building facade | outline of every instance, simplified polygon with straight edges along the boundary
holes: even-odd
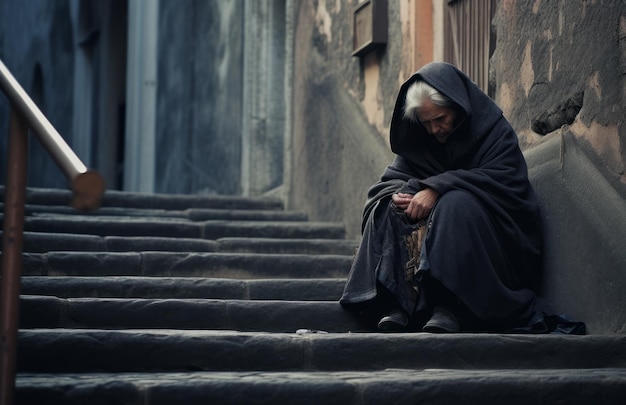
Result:
[[[624,1],[582,0],[567,2],[492,0],[400,0],[396,1],[282,0],[180,0],[0,0],[0,57],[86,164],[102,172],[109,188],[144,192],[280,196],[290,209],[306,211],[313,220],[345,222],[349,236],[358,236],[361,209],[366,191],[392,159],[387,140],[391,113],[399,85],[422,65],[434,60],[450,61],[461,68],[499,103],[519,134],[523,149],[538,145],[556,133],[572,132],[597,160],[598,166],[617,189],[624,189],[626,72],[626,22]],[[35,140],[30,141],[29,186],[64,187],[65,181]],[[7,132],[9,107],[5,98],[0,98],[0,132]],[[384,38],[371,38],[381,23]],[[3,154],[7,137],[0,137]]]

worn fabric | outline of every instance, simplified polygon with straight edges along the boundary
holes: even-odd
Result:
[[[396,158],[369,191],[362,222],[363,237],[348,278],[340,303],[348,308],[364,302],[375,301],[382,289],[387,290],[408,314],[431,310],[439,298],[449,293],[482,325],[495,330],[523,327],[536,318],[538,308],[534,290],[541,273],[542,238],[540,214],[536,196],[528,179],[526,163],[519,148],[516,134],[495,103],[464,74],[453,66],[445,63],[432,63],[419,70],[401,86],[395,106],[390,129],[390,144]],[[404,101],[408,87],[417,80],[424,80],[456,104],[461,117],[460,122],[444,144],[437,142],[421,124],[404,118]],[[446,294],[422,291],[418,294],[403,278],[408,255],[405,239],[417,226],[391,202],[391,195],[400,192],[415,194],[426,186],[435,190],[441,195],[430,216],[428,233],[424,241],[417,277],[423,290],[437,284]]]

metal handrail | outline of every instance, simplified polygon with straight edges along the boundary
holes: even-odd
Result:
[[[99,201],[104,191],[104,182],[98,173],[87,169],[82,162],[19,84],[0,60],[0,88],[6,94],[14,108],[25,117],[28,125],[37,136],[39,140],[70,181],[74,192],[73,206],[78,209],[85,210],[98,209]]]
[[[0,404],[12,404],[15,387],[15,369],[19,308],[19,299],[22,258],[25,196],[26,192],[27,140],[29,127],[69,180],[73,191],[72,206],[80,210],[94,210],[98,208],[105,188],[103,179],[97,172],[88,170],[0,60],[0,88],[7,96],[11,104],[11,111],[7,157],[7,178],[5,192],[5,204],[0,294],[0,324],[2,336],[0,343]]]

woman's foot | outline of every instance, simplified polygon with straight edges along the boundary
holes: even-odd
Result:
[[[460,325],[458,320],[454,314],[446,308],[440,306],[436,306],[434,310],[431,318],[425,325],[422,330],[425,332],[434,333],[456,333],[460,331]]]
[[[386,316],[381,319],[378,324],[378,330],[382,332],[401,332],[407,330],[409,321],[408,316],[404,311],[398,309],[394,309]]]

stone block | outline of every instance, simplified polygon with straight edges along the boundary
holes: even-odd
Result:
[[[554,136],[526,152],[529,169],[529,176],[540,200],[544,225],[545,246],[544,251],[544,275],[542,283],[541,294],[555,306],[556,310],[586,323],[590,334],[626,334],[626,324],[623,309],[626,305],[626,252],[622,246],[626,238],[626,196],[619,192],[619,185],[611,183],[598,167],[598,162],[593,160],[571,134],[566,134]]]

